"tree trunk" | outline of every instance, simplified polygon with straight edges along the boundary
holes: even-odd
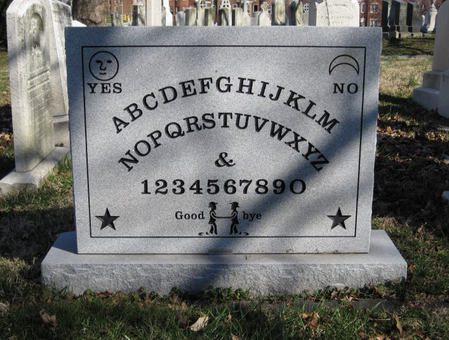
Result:
[[[88,26],[106,26],[106,16],[110,14],[108,7],[108,0],[72,0],[72,11],[73,19],[81,22]]]

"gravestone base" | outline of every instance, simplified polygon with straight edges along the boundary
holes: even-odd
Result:
[[[69,116],[67,115],[62,115],[58,116],[54,116],[53,118],[54,126],[54,141],[55,145],[67,147],[71,146],[70,145],[69,122]]]
[[[62,233],[42,263],[42,285],[60,290],[65,289],[76,294],[81,294],[88,289],[99,292],[108,290],[114,292],[133,292],[142,287],[161,295],[169,294],[173,286],[190,293],[199,293],[212,287],[239,288],[250,291],[251,296],[264,295],[296,294],[306,291],[316,291],[329,287],[362,287],[366,285],[377,284],[395,280],[405,280],[407,271],[407,264],[384,230],[372,230],[370,251],[366,254],[284,254],[220,255],[77,255],[76,250],[76,232]]]
[[[428,87],[420,87],[413,90],[413,99],[419,104],[425,108],[430,111],[433,110],[437,110],[438,108],[439,97],[440,91],[436,89]]]
[[[433,110],[438,111],[439,114],[444,117],[449,118],[449,99],[445,94],[449,93],[449,71],[429,71],[424,74],[423,85],[424,86],[414,89],[413,94],[413,99],[425,108],[429,110]]]
[[[61,161],[65,159],[70,152],[70,148],[56,147],[54,151],[37,165],[33,170],[25,172],[17,172],[13,170],[0,181],[0,195],[6,194],[14,191],[27,190],[37,190],[42,182],[53,170]]]
[[[443,191],[442,198],[449,203],[449,191],[445,191],[444,193]]]

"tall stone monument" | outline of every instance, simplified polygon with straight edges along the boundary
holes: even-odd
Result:
[[[8,45],[11,97],[14,137],[15,170],[0,181],[0,193],[7,193],[14,190],[29,189],[36,189],[42,180],[68,152],[68,148],[55,148],[53,119],[54,113],[54,100],[62,100],[61,93],[54,89],[56,83],[60,86],[62,82],[56,82],[53,72],[53,66],[59,71],[58,65],[52,65],[51,53],[56,59],[58,53],[56,48],[52,49],[52,43],[55,39],[50,37],[54,34],[53,27],[49,23],[52,14],[51,7],[43,0],[15,0],[7,10]]]
[[[67,37],[74,188],[77,233],[63,234],[42,263],[43,283],[79,293],[86,289],[131,291],[143,287],[165,295],[175,286],[194,293],[211,286],[242,288],[257,294],[291,294],[328,287],[362,286],[406,277],[406,264],[384,231],[371,231],[371,222],[381,41],[381,28],[299,28],[292,36],[291,27],[275,27],[186,27],[175,35],[170,29],[142,27],[129,30],[106,28],[68,30]],[[273,61],[268,68],[252,61],[260,59]],[[196,60],[186,67],[185,60]]]

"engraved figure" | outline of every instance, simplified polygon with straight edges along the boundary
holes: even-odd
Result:
[[[43,66],[44,66],[44,60],[43,53],[45,41],[45,37],[43,33],[43,22],[41,17],[36,13],[34,13],[30,21],[29,32],[31,60],[30,67],[31,67],[31,71],[35,71]]]
[[[211,225],[210,229],[209,234],[213,234],[217,235],[217,230],[216,219],[219,218],[221,218],[216,215],[217,203],[215,202],[210,202],[209,204],[209,208],[211,208],[210,213],[210,218],[208,223]]]
[[[231,219],[230,234],[238,234],[237,226],[239,223],[238,217],[238,213],[237,209],[239,206],[240,205],[236,202],[232,202],[231,205],[232,212],[230,217],[229,218]]]

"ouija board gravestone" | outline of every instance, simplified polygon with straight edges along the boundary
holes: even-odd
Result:
[[[295,35],[290,27],[206,29],[184,27],[175,34],[165,28],[138,28],[131,30],[116,28],[70,28],[66,29],[71,135],[78,253],[204,254],[220,252],[231,253],[363,253],[369,251],[371,230],[371,214],[381,40],[381,28],[295,28]]]

